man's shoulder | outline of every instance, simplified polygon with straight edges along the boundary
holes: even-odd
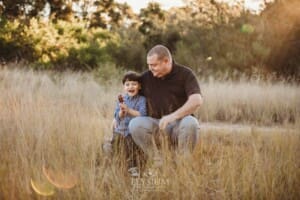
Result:
[[[148,71],[144,71],[141,75],[141,78],[142,84],[146,82],[148,83],[150,80],[150,82],[155,81],[155,80],[151,71],[150,70],[146,70]]]
[[[175,62],[174,65],[174,67],[176,67],[178,71],[188,73],[193,73],[192,69],[191,68],[181,64]]]
[[[145,70],[147,71],[142,72],[141,76],[142,78],[149,77],[151,75],[151,71],[149,70]]]

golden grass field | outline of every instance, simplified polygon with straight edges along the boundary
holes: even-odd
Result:
[[[191,157],[183,158],[177,155],[175,163],[171,158],[170,152],[165,151],[165,161],[161,171],[154,171],[154,176],[132,179],[125,173],[124,166],[116,159],[109,163],[105,161],[101,147],[103,140],[111,134],[110,127],[117,95],[121,91],[121,80],[112,80],[105,84],[95,80],[91,74],[69,73],[57,74],[49,72],[38,72],[22,70],[9,70],[4,68],[0,70],[0,199],[196,199],[300,199],[300,86],[283,82],[273,83],[256,80],[248,82],[244,81],[235,82],[225,81],[200,81],[205,103],[196,114],[204,125],[208,122],[226,123],[226,126],[216,129],[206,125],[201,131],[200,140]],[[251,129],[242,129],[228,128],[232,124],[247,125]],[[98,156],[99,166],[95,165]],[[267,126],[269,130],[262,128],[260,126]]]

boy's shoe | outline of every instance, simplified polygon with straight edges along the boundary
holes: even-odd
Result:
[[[143,177],[148,178],[158,177],[160,172],[161,171],[157,168],[149,168],[143,172]]]
[[[102,146],[103,151],[105,155],[110,156],[111,156],[112,152],[112,147],[111,142],[106,141],[105,143],[104,141],[104,144]]]
[[[132,167],[128,169],[128,171],[130,175],[130,176],[135,178],[140,177],[140,173],[138,168],[136,167]]]

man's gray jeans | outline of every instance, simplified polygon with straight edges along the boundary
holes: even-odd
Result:
[[[169,124],[164,131],[159,131],[159,119],[148,117],[137,117],[131,120],[129,124],[129,131],[134,141],[148,156],[152,157],[157,149],[156,145],[157,141],[157,135],[162,132],[169,138],[171,143],[176,144],[178,152],[181,154],[190,153],[194,148],[199,136],[198,137],[200,127],[198,121],[195,117],[191,116],[187,116],[179,120],[177,120]]]

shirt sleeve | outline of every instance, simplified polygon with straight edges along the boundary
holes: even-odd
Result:
[[[199,84],[197,79],[194,73],[190,70],[187,73],[187,75],[185,81],[185,89],[187,96],[189,96],[193,94],[201,94],[201,92]]]
[[[141,96],[138,104],[138,110],[140,114],[140,116],[146,116],[147,114],[147,113],[146,98],[143,96]]]
[[[117,123],[119,123],[120,122],[119,113],[120,110],[119,103],[117,102],[114,114],[114,118],[115,118]]]

